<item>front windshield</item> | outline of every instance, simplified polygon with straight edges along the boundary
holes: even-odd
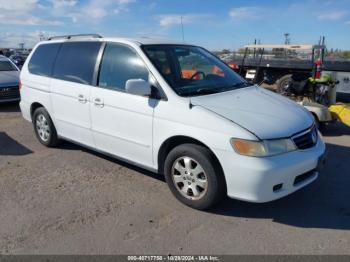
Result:
[[[0,71],[17,71],[16,67],[12,65],[13,64],[8,61],[0,61]]]
[[[237,74],[224,63],[209,52],[199,47],[182,45],[145,45],[143,49],[152,62],[168,83],[173,88],[175,92],[181,96],[193,96],[223,92],[235,89],[249,86],[249,83]]]

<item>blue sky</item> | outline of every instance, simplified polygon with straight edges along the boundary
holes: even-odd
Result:
[[[350,0],[305,0],[287,1],[267,0],[263,1],[253,0],[127,0],[0,0],[0,46],[17,46],[19,42],[25,42],[27,47],[31,47],[38,41],[40,33],[49,36],[53,35],[95,32],[107,36],[139,37],[143,36],[169,38],[181,40],[181,31],[180,20],[182,15],[186,42],[197,44],[213,50],[225,48],[238,48],[243,45],[251,42],[256,38],[260,39],[262,43],[283,43],[283,35],[286,31],[291,34],[292,43],[316,43],[320,35],[326,35],[327,47],[332,48],[350,49]]]

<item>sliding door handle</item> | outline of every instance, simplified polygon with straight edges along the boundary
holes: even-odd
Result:
[[[87,99],[83,94],[79,94],[78,97],[78,101],[82,103],[86,103],[87,101]]]
[[[95,106],[103,107],[104,105],[104,103],[102,99],[100,98],[95,98],[94,97],[93,102]]]

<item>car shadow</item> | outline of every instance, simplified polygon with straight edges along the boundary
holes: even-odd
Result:
[[[165,182],[165,180],[164,176],[158,174],[137,166],[121,160],[112,157],[95,151],[73,143],[64,141],[61,145],[60,143],[59,149],[70,150],[78,150],[94,155],[98,157],[114,163],[116,164],[132,170],[140,174],[146,175],[157,180]]]
[[[296,227],[307,228],[339,229],[346,230],[350,230],[350,192],[349,188],[350,182],[350,170],[347,164],[344,160],[350,156],[350,147],[331,144],[327,144],[328,156],[327,163],[318,180],[306,187],[282,199],[267,203],[259,204],[240,201],[227,198],[216,207],[206,212],[229,217],[237,217],[259,219],[270,219],[274,222]],[[140,174],[165,182],[164,177],[160,175],[105,155],[82,147],[71,143],[65,142],[59,148],[69,150],[81,150],[135,171]]]
[[[34,152],[32,151],[15,140],[9,136],[4,132],[0,132],[0,156],[6,156],[4,155],[13,156],[20,156],[30,154]]]
[[[344,124],[340,122],[336,122],[328,125],[323,128],[322,128],[321,132],[323,136],[328,137],[337,136],[350,135],[350,127],[349,127]]]
[[[12,103],[8,103],[0,104],[0,113],[1,113],[5,112],[3,113],[16,112],[20,112],[20,110],[19,103],[17,102],[10,102]]]
[[[221,215],[258,219],[270,219],[275,222],[291,226],[306,228],[340,229],[345,230],[350,230],[350,192],[349,188],[350,182],[350,170],[348,164],[345,160],[349,158],[350,154],[350,147],[331,144],[327,144],[328,156],[327,163],[319,178],[312,184],[302,189],[287,197],[272,202],[261,204],[248,203],[235,200],[227,200],[209,212]]]

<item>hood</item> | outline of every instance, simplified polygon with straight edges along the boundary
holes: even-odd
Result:
[[[252,86],[227,92],[204,96],[192,97],[190,102],[194,105],[201,106],[222,116],[249,130],[261,139],[271,139],[289,137],[299,132],[308,128],[312,125],[314,120],[311,114],[301,106],[290,100],[277,94],[262,88],[256,86]]]
[[[0,87],[17,86],[18,86],[19,82],[19,71],[0,71]]]

